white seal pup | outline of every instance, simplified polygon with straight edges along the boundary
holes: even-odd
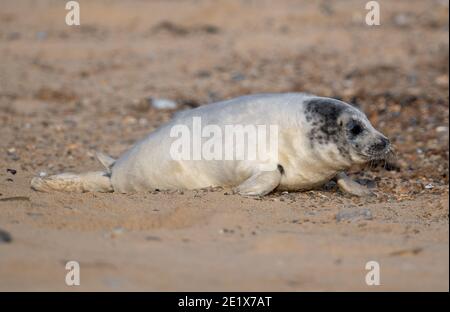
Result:
[[[57,190],[83,192],[90,191],[109,192],[114,191],[124,193],[154,190],[193,189],[218,186],[233,187],[236,192],[245,195],[264,195],[276,190],[307,190],[327,183],[330,179],[337,178],[338,185],[344,190],[355,195],[367,195],[368,189],[351,180],[345,175],[344,170],[355,164],[362,164],[372,160],[383,159],[391,153],[391,145],[388,139],[373,127],[363,112],[352,106],[339,100],[300,93],[286,93],[282,94],[260,94],[244,96],[203,106],[198,108],[181,112],[171,121],[150,134],[116,160],[100,153],[96,156],[107,170],[79,174],[65,173],[42,178],[38,177],[32,179],[31,184],[32,188],[39,191]],[[194,118],[201,121],[202,125],[213,125],[218,132],[225,129],[227,125],[260,126],[276,125],[277,129],[277,154],[266,154],[255,158],[223,159],[221,154],[211,159],[195,156],[188,159],[173,158],[174,145],[180,138],[173,135],[180,129],[196,132]],[[197,140],[197,147],[209,139],[209,146],[221,147],[224,151],[233,147],[241,147],[246,142],[223,139],[222,134],[214,137],[209,133]],[[189,146],[195,150],[195,143]],[[196,152],[189,150],[189,156]]]

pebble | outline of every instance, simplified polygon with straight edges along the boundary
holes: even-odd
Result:
[[[7,35],[7,40],[16,40],[21,38],[21,34],[18,32],[12,32]]]
[[[6,171],[8,172],[6,173],[12,173],[10,174],[15,175],[17,172],[17,170],[8,168]]]
[[[373,216],[371,210],[367,208],[363,208],[361,209],[344,209],[340,211],[336,214],[336,219],[338,222],[343,221],[347,221],[366,220],[372,220]]]
[[[246,78],[243,74],[239,73],[234,73],[236,74],[232,75],[231,79],[234,81],[241,81],[246,79]]]
[[[157,236],[149,235],[145,237],[145,240],[150,241],[161,241],[161,238]]]
[[[10,233],[7,232],[7,231],[0,229],[0,244],[5,243],[10,243],[12,242],[12,238],[10,234]]]
[[[144,118],[140,118],[138,121],[139,125],[143,126],[147,126],[148,124],[148,120]]]
[[[409,26],[411,23],[412,22],[410,17],[407,14],[401,13],[394,16],[394,22],[397,26],[402,27]]]
[[[154,108],[162,110],[167,109],[176,109],[177,107],[177,103],[171,100],[167,99],[157,99],[151,98],[150,101],[151,106],[155,107]]]
[[[336,182],[331,180],[332,181],[327,182],[323,187],[324,190],[329,191],[336,189],[337,185]]]
[[[120,227],[115,227],[117,228],[114,228],[112,232],[113,232],[113,234],[119,235],[123,233],[124,232],[124,228]]]
[[[41,40],[43,40],[47,38],[48,34],[47,32],[43,31],[38,31],[36,34],[36,39]]]
[[[110,277],[106,277],[103,281],[103,282],[106,286],[114,289],[118,289],[122,286],[123,282],[122,279],[118,278]]]
[[[137,123],[137,119],[131,116],[127,116],[123,119],[123,123],[127,125],[132,125]]]
[[[8,156],[11,157],[12,160],[16,161],[20,159],[20,158],[16,153],[16,149],[14,148],[8,148],[7,151]]]
[[[377,186],[375,181],[371,179],[363,178],[357,178],[359,179],[355,179],[355,181],[364,186],[368,187],[369,189],[373,189]]]
[[[233,229],[230,229],[224,228],[218,231],[220,232],[218,233],[223,234],[229,233],[231,234],[235,232]]]
[[[8,197],[2,198],[1,197],[0,202],[15,201],[30,201],[30,198],[26,196],[14,196],[12,197]]]
[[[449,76],[447,75],[442,75],[440,76],[435,79],[435,83],[441,86],[447,86],[448,88],[449,82]]]
[[[445,133],[449,131],[449,128],[445,126],[440,126],[435,129],[437,133]]]

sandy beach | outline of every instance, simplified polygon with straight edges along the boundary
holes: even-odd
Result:
[[[0,14],[0,291],[417,291],[449,291],[449,183],[448,172],[449,146],[449,54],[448,1],[381,1],[381,26],[365,25],[365,1],[246,1],[242,0],[118,1],[80,1],[82,26],[66,26],[64,1],[48,0],[2,1]],[[357,106],[366,113],[371,122],[391,139],[397,151],[393,164],[352,168],[350,176],[374,189],[375,197],[356,198],[340,192],[333,183],[309,192],[277,192],[262,198],[245,198],[220,188],[185,191],[156,191],[135,194],[101,193],[39,193],[30,189],[30,179],[40,173],[79,172],[101,168],[94,156],[96,150],[117,157],[140,139],[170,119],[178,111],[250,93],[293,91],[310,93],[341,99]],[[78,261],[81,269],[81,286],[69,287],[65,282],[67,261]],[[381,286],[368,286],[365,281],[368,261],[378,261],[381,271]],[[167,99],[177,102],[177,109],[152,108],[150,98]]]

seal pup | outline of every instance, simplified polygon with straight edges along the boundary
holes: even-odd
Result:
[[[180,112],[168,123],[159,128],[140,141],[116,160],[100,152],[96,156],[106,170],[79,174],[65,173],[42,178],[36,177],[32,179],[31,186],[34,190],[43,191],[55,190],[81,192],[93,191],[102,192],[118,192],[125,193],[154,190],[195,189],[220,186],[231,187],[239,194],[261,196],[276,190],[307,190],[323,185],[335,177],[339,187],[346,192],[360,196],[369,195],[368,189],[349,179],[343,172],[353,165],[386,158],[391,152],[391,144],[387,138],[373,127],[363,112],[343,101],[301,93],[285,93],[281,94],[260,94],[244,96],[199,107],[195,109]],[[221,159],[174,159],[171,153],[174,143],[179,138],[171,136],[174,128],[181,126],[193,131],[193,118],[201,118],[202,124],[215,125],[218,130],[222,130],[228,125],[277,125],[277,155],[262,155],[266,158],[225,160]],[[228,141],[219,136],[212,142],[226,149],[238,144],[234,141]],[[262,170],[262,165],[269,166],[271,170]]]

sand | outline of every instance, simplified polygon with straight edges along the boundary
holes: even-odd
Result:
[[[64,25],[65,11],[61,1],[23,1],[2,2],[0,13],[0,291],[94,291],[175,291],[332,291],[343,290],[374,291],[449,291],[448,155],[448,1],[381,1],[381,26],[365,26],[365,1],[219,1],[81,1],[81,27]],[[76,172],[102,168],[92,156],[98,150],[117,157],[139,139],[171,118],[176,111],[248,93],[302,91],[343,99],[361,108],[376,127],[392,139],[398,153],[394,164],[351,169],[351,177],[375,187],[373,198],[354,198],[342,193],[333,185],[307,192],[275,193],[263,198],[245,198],[221,189],[131,194],[97,194],[38,193],[29,188],[30,178],[40,173]],[[78,260],[81,270],[81,286],[70,287],[65,284],[65,263]],[[365,283],[367,261],[380,263],[381,286],[369,286]],[[149,106],[150,98],[166,98],[178,102],[177,110],[159,110]]]

